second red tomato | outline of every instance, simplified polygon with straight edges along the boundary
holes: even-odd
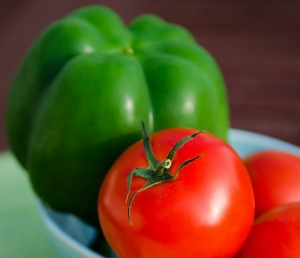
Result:
[[[255,198],[256,212],[256,217],[272,208],[295,201],[300,201],[300,157],[294,154],[281,151],[269,150],[258,152],[247,157],[244,161],[252,181]]]

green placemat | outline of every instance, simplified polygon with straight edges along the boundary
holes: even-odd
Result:
[[[36,198],[32,190],[25,171],[20,167],[13,156],[10,152],[2,152],[0,155],[0,258],[55,258],[59,257],[56,255],[39,214],[37,204]]]

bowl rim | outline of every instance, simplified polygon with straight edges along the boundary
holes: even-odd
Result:
[[[80,253],[81,253],[90,258],[107,258],[103,256],[88,248],[84,245],[78,241],[74,239],[61,229],[57,223],[55,223],[55,221],[51,219],[49,214],[46,211],[46,207],[39,199],[38,202],[38,208],[43,220],[46,225],[55,236],[59,238],[60,241],[66,242],[66,244]]]
[[[278,149],[286,151],[289,151],[295,154],[300,155],[300,147],[296,145],[280,139],[271,136],[258,133],[250,131],[240,129],[230,128],[229,133],[229,142],[230,144],[233,140],[239,143],[249,143],[249,139],[251,138],[251,144],[253,145],[257,145],[264,146],[263,149]],[[273,146],[270,148],[269,145]],[[275,145],[277,146],[275,148],[274,145]]]

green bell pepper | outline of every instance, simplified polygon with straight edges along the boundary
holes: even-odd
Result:
[[[11,148],[19,161],[29,172],[30,179],[35,191],[44,202],[57,209],[73,213],[93,224],[97,223],[97,198],[99,189],[106,172],[118,156],[130,145],[141,138],[140,122],[144,121],[150,133],[169,127],[189,127],[208,130],[212,133],[226,140],[229,121],[226,91],[220,70],[211,55],[199,45],[188,31],[180,26],[168,23],[155,16],[145,15],[136,18],[127,28],[116,14],[108,8],[100,6],[91,6],[78,9],[50,25],[36,40],[18,69],[9,93],[6,112],[7,133]]]

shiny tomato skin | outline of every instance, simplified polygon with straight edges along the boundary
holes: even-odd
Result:
[[[235,258],[266,258],[270,257],[275,258],[293,258],[300,257],[300,202],[291,203],[273,208],[260,216],[256,219],[252,230],[245,244],[238,254]]]
[[[300,157],[288,152],[273,150],[265,150],[263,151],[257,152],[247,157],[244,161],[249,173],[252,182],[255,199],[256,211],[255,210],[256,217],[262,214],[272,208],[292,202],[300,201]]]
[[[199,257],[231,257],[236,254],[246,240],[252,226],[254,217],[254,198],[250,178],[242,161],[233,149],[226,143],[209,133],[202,133],[179,149],[174,158],[171,168],[173,174],[181,163],[200,154],[205,154],[182,169],[177,179],[154,186],[136,195],[131,207],[132,226],[129,222],[127,214],[127,206],[125,202],[127,190],[127,176],[135,167],[148,167],[142,141],[137,142],[124,152],[116,161],[108,173],[103,183],[99,194],[98,211],[100,224],[109,244],[120,258],[147,258],[160,257],[169,258],[184,257],[188,258]],[[193,129],[177,128],[164,130],[150,136],[154,154],[158,160],[164,160],[171,149],[179,140],[198,131]],[[145,180],[138,177],[133,177],[131,193],[139,189],[145,184]]]

